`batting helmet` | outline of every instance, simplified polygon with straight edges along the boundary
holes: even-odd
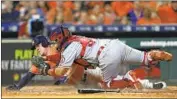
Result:
[[[41,44],[42,44],[43,47],[48,47],[46,46],[50,45],[49,39],[46,37],[41,35],[37,35],[34,39],[33,37],[32,44],[32,49],[35,49],[35,46]]]
[[[72,35],[70,31],[69,32],[68,28],[64,27],[62,26],[63,25],[59,26],[51,32],[49,37],[51,41],[55,41],[56,42],[60,45],[62,45],[62,43],[63,43]]]

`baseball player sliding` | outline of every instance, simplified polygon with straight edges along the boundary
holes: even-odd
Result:
[[[57,64],[60,60],[60,52],[57,51],[59,50],[56,50],[55,44],[51,44],[53,43],[49,41],[47,37],[39,35],[35,37],[32,42],[33,46],[32,50],[33,49],[36,48],[40,55],[41,56],[33,56],[32,60],[31,58],[32,64],[32,65],[30,69],[22,79],[16,84],[11,85],[7,87],[7,90],[19,90],[22,88],[31,81],[31,79],[37,75],[44,75],[44,76],[48,75],[54,77],[57,82],[55,83],[65,83],[65,82],[69,84],[75,85],[82,81],[82,77],[84,74],[84,67],[77,64],[73,63],[69,73],[67,77],[63,76],[64,75],[60,76],[56,75],[55,70]],[[93,77],[95,76],[90,77],[91,73],[86,76],[93,79],[90,80],[94,80],[91,82],[98,82],[99,79],[95,78]],[[77,76],[80,75],[79,77]],[[67,78],[67,82],[66,80]]]

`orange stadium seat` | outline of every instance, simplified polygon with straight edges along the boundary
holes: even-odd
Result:
[[[126,16],[131,9],[133,9],[133,5],[132,2],[123,1],[125,2],[119,1],[114,1],[114,3],[113,1],[111,5],[112,7],[112,8],[119,17],[121,17]]]
[[[161,5],[163,6],[159,6],[158,11],[157,11],[162,23],[165,24],[169,24],[170,23],[174,24],[177,23],[177,14],[172,8],[170,5]]]
[[[137,21],[137,25],[148,25],[159,24],[157,25],[161,24],[161,22],[160,18],[153,18],[151,19],[141,18]]]

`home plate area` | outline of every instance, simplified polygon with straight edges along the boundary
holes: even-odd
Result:
[[[40,86],[35,85],[33,86],[27,86],[23,88],[19,91],[8,91],[5,89],[5,85],[3,88],[2,86],[2,98],[86,98],[84,97],[91,98],[177,98],[177,86],[168,86],[167,88],[158,90],[154,89],[145,89],[139,90],[127,88],[115,91],[116,90],[110,91],[109,89],[109,91],[94,93],[78,93],[78,89],[72,86],[67,85],[51,86],[46,85]]]

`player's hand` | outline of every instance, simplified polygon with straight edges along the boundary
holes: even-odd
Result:
[[[39,68],[41,64],[45,63],[44,62],[44,59],[42,57],[38,56],[33,56],[31,60],[33,65],[34,65]]]
[[[20,89],[17,85],[13,84],[14,85],[11,85],[7,87],[6,86],[6,90],[15,91],[19,91]]]
[[[43,57],[37,56],[33,56],[31,60],[33,65],[34,65],[38,68],[41,75],[48,75],[48,71],[50,68],[49,64],[48,64],[44,61]]]
[[[48,75],[48,70],[49,72],[50,66],[46,63],[42,63],[44,64],[39,64],[43,66],[40,66],[39,70],[40,74],[46,76],[44,75]]]
[[[58,79],[56,82],[57,83],[62,84],[66,83],[67,79],[67,76],[63,76],[59,78]]]

